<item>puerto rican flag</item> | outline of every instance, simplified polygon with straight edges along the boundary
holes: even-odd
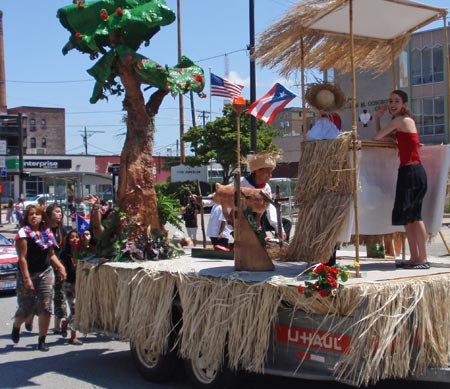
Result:
[[[262,120],[268,124],[272,122],[278,113],[292,100],[297,96],[279,83],[276,83],[270,90],[269,92],[259,99],[253,102],[247,110],[246,113],[256,117],[257,118]]]
[[[84,231],[89,230],[90,224],[90,216],[85,217],[79,214],[77,214],[77,230],[80,235],[83,235]]]

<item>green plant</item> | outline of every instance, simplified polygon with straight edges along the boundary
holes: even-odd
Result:
[[[157,206],[159,217],[160,222],[163,226],[167,223],[169,223],[176,227],[177,229],[182,230],[182,223],[181,218],[177,215],[181,208],[181,204],[177,200],[171,196],[168,196],[159,192],[157,202]]]
[[[446,203],[448,204],[445,204],[444,208],[444,212],[446,213],[450,213],[450,203]]]

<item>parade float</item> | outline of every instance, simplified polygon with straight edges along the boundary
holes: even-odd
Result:
[[[376,167],[385,174],[373,174],[374,160],[359,143],[355,118],[352,127],[344,136],[331,141],[301,142],[301,164],[296,199],[301,209],[297,228],[285,255],[270,259],[272,269],[261,271],[241,268],[242,252],[232,260],[195,258],[188,254],[167,260],[151,261],[117,262],[94,258],[79,263],[77,273],[77,330],[86,333],[97,331],[116,333],[120,339],[130,342],[133,359],[141,373],[150,380],[168,380],[175,374],[178,362],[183,361],[196,387],[215,387],[238,371],[320,380],[340,381],[355,386],[363,386],[387,379],[449,382],[450,332],[450,272],[447,258],[428,258],[432,265],[430,270],[395,269],[394,261],[360,258],[358,238],[361,232],[369,234],[390,232],[388,224],[395,179],[396,149],[382,147],[384,165]],[[256,56],[263,66],[279,66],[285,76],[297,69],[302,71],[308,67],[327,69],[333,67],[354,73],[356,68],[383,71],[389,66],[385,58],[391,58],[393,63],[415,30],[441,17],[445,20],[446,10],[406,0],[320,0],[295,3],[282,20],[262,34]],[[429,180],[429,190],[424,207],[424,218],[430,234],[439,231],[441,226],[449,161],[448,146],[424,147],[423,157]],[[356,237],[356,250],[340,257],[338,266],[330,267],[317,262],[328,257],[337,241],[346,242],[350,236]],[[142,57],[118,49],[113,58],[141,67]],[[130,1],[101,1],[97,11],[117,12],[116,6]],[[239,186],[234,195],[234,208],[246,207]],[[245,249],[245,263],[250,265],[255,253]],[[236,243],[240,249],[250,243],[238,236]],[[384,206],[373,199],[381,192],[385,197]],[[121,162],[121,181],[127,176]],[[355,97],[353,92],[352,109],[355,117]],[[236,213],[244,225],[248,221]],[[78,39],[74,28],[72,41]],[[373,25],[374,15],[381,15]],[[111,10],[106,5],[115,3]],[[127,120],[133,120],[132,111]]]

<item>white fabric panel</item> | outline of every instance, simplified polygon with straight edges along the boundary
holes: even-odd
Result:
[[[391,216],[395,195],[395,189],[399,163],[398,150],[393,148],[373,147],[363,147],[359,168],[361,189],[358,193],[359,234],[366,235],[383,234],[405,230],[402,226],[391,226]],[[441,230],[445,199],[446,189],[450,160],[450,151],[448,145],[438,145],[434,146],[424,146],[420,148],[421,159],[427,174],[428,188],[423,204],[422,215],[428,233],[437,233]]]
[[[381,39],[394,39],[438,15],[440,8],[422,4],[414,1],[399,0],[394,2],[387,0],[353,0],[354,7],[353,14],[353,34],[356,36],[362,36]],[[326,6],[321,18],[308,27],[314,29],[349,34],[349,7],[348,4],[332,12],[327,14]]]

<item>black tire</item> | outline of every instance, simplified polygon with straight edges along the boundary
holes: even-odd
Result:
[[[184,361],[185,370],[193,388],[200,389],[214,389],[236,387],[239,381],[239,377],[237,373],[231,371],[225,366],[214,365],[210,363],[210,361],[203,359],[201,353],[198,358]]]
[[[170,379],[174,378],[179,362],[174,352],[170,352],[166,355],[162,355],[146,348],[142,346],[137,345],[130,342],[130,347],[133,360],[140,373],[146,380],[154,382],[166,382]]]

